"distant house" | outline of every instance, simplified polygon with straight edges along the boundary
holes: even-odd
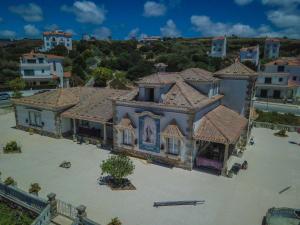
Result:
[[[277,58],[279,57],[280,41],[279,39],[271,38],[267,38],[265,41],[264,53],[264,57],[268,59],[272,59]]]
[[[264,71],[260,72],[257,82],[256,87],[256,97],[257,97],[263,100],[271,100],[279,101],[286,100],[298,102],[297,101],[300,97],[300,58],[290,57],[283,57],[268,63],[264,67]]]
[[[254,65],[258,66],[259,64],[259,45],[256,46],[243,48],[240,51],[240,61],[243,62],[249,61],[253,63]]]
[[[210,56],[215,57],[222,57],[220,58],[226,57],[226,53],[227,41],[226,37],[220,36],[222,37],[216,37],[212,39],[211,53]]]
[[[69,73],[64,73],[63,68],[63,63],[64,57],[55,55],[38,53],[36,53],[32,52],[22,55],[20,59],[20,68],[21,78],[25,80],[25,82],[31,85],[38,85],[47,84],[51,81],[58,80],[58,86],[63,87],[68,86],[68,80],[71,74]]]
[[[159,41],[163,40],[162,39],[162,37],[160,36],[144,36],[146,37],[142,37],[140,40],[140,42],[145,43],[149,43]]]
[[[42,49],[44,50],[42,51],[47,51],[55,47],[56,46],[61,45],[65,46],[68,50],[72,50],[72,34],[70,33],[65,32],[58,30],[54,30],[56,31],[48,31],[43,33],[43,38],[44,44]]]

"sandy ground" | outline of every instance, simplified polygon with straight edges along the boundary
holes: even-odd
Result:
[[[159,166],[147,164],[140,160],[133,158],[136,169],[130,179],[137,189],[136,191],[113,191],[105,186],[99,186],[97,180],[100,175],[99,163],[110,155],[108,151],[98,149],[92,145],[78,145],[70,140],[62,139],[55,139],[38,135],[30,135],[26,132],[14,129],[14,118],[13,113],[0,115],[0,145],[10,140],[17,140],[22,146],[22,154],[0,154],[0,169],[3,178],[10,176],[15,178],[20,188],[27,190],[31,182],[38,182],[42,188],[40,196],[44,197],[51,192],[56,193],[58,198],[77,206],[83,204],[87,206],[88,217],[102,224],[106,224],[114,217],[118,216],[125,225],[182,225],[186,224],[209,225],[260,225],[263,216],[269,207],[295,207],[300,208],[300,146],[289,144],[289,140],[300,142],[300,134],[290,133],[288,138],[281,138],[273,136],[273,131],[260,128],[254,129],[253,134],[256,144],[248,148],[241,160],[246,159],[249,165],[248,170],[242,171],[232,179],[196,171],[187,171],[175,168],[171,169]],[[184,206],[153,208],[153,201],[166,201],[167,200],[206,200],[205,204],[194,206]],[[64,160],[71,161],[72,167],[68,170],[57,167]],[[293,186],[287,191],[281,194],[277,193],[288,186]]]

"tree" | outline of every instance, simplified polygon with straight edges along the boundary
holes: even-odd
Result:
[[[50,50],[49,51],[50,54],[53,54],[61,56],[67,56],[68,54],[68,50],[65,46],[61,45],[58,45],[56,46]]]
[[[111,69],[104,67],[99,67],[95,69],[94,69],[92,73],[92,75],[94,78],[95,82],[95,86],[101,87],[105,87],[107,85],[107,81],[111,80],[113,77],[113,73]]]
[[[112,156],[106,160],[101,163],[100,167],[102,171],[102,175],[105,174],[109,174],[118,185],[122,184],[123,179],[129,175],[131,175],[132,174],[135,167],[133,163],[128,156],[120,155],[116,155],[118,156]]]
[[[109,83],[110,87],[117,89],[128,89],[127,85],[128,81],[126,78],[126,73],[121,71],[118,71],[114,73],[113,78]]]
[[[20,91],[24,89],[26,85],[24,81],[25,80],[23,80],[19,77],[15,79],[10,81],[9,84],[10,89],[14,90],[13,91],[13,98],[18,98],[22,97],[22,93]]]

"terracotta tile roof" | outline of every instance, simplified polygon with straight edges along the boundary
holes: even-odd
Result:
[[[84,98],[80,99],[80,102],[73,107],[62,113],[63,118],[64,117],[91,121],[103,123],[107,122],[112,119],[113,115],[113,111],[112,102],[111,98],[124,95],[129,92],[126,90],[119,90],[108,88],[91,88],[85,87],[82,89],[87,91],[85,92],[90,92],[89,95],[83,93]]]
[[[219,79],[215,77],[214,78],[212,73],[203,69],[197,68],[190,68],[180,72],[180,74],[184,80],[191,81],[209,82],[211,82],[219,80]]]
[[[24,58],[29,59],[42,58],[57,59],[65,59],[63,58],[65,57],[51,54],[36,53],[32,51],[30,53],[26,53],[21,56]]]
[[[73,35],[70,33],[57,30],[53,30],[55,31],[49,31],[43,32],[43,35],[46,36],[58,35],[67,37],[71,37]]]
[[[168,124],[161,134],[166,137],[172,137],[183,138],[184,136],[181,131],[175,119],[174,119],[169,123],[171,124]]]
[[[47,109],[56,110],[72,106],[78,103],[80,99],[79,95],[81,91],[81,87],[77,87],[75,88],[70,88],[58,89],[38,94],[13,100],[15,104],[19,104],[29,106],[43,108]]]
[[[218,96],[210,98],[200,92],[194,88],[190,85],[183,81],[178,81],[166,94],[163,99],[162,103],[166,105],[176,106],[180,107],[191,108],[195,108],[202,107],[211,103],[221,98],[223,96]]]
[[[283,57],[278,59],[277,59],[268,63],[265,64],[267,65],[285,65],[296,66],[300,66],[300,57]]]
[[[128,114],[126,114],[116,126],[116,128],[123,129],[128,129],[132,130],[136,128],[135,124],[133,122],[130,118]]]
[[[239,50],[242,51],[247,51],[251,50],[251,51],[259,49],[258,48],[258,46],[252,46],[248,47],[244,47]]]
[[[159,72],[142,78],[138,81],[135,83],[142,84],[151,84],[155,85],[160,84],[171,84],[175,82],[177,81],[175,80],[180,80],[182,79],[179,73],[173,72]]]
[[[288,82],[288,87],[300,87],[300,82],[299,81],[295,81],[291,79],[289,79]]]
[[[247,123],[247,119],[241,116],[237,113],[230,109],[221,105],[209,112],[202,118],[198,129],[194,134],[194,139],[226,144],[234,144],[238,139],[242,133],[242,132],[246,127]]]
[[[237,61],[238,62],[236,62],[229,66],[214,73],[214,76],[219,77],[226,77],[239,78],[257,76],[257,73],[243,64]]]
[[[64,72],[64,77],[66,78],[70,78],[72,75],[70,71],[66,72]]]
[[[215,37],[211,40],[224,40],[226,38],[224,36],[218,36],[220,37]]]

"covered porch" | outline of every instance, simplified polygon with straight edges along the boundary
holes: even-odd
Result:
[[[194,147],[195,151],[194,160],[194,168],[203,168],[212,170],[218,174],[226,175],[227,171],[227,162],[230,156],[233,152],[235,148],[236,144],[240,139],[244,132],[247,125],[247,119],[241,116],[237,113],[231,110],[224,106],[220,106],[206,114],[201,120],[200,124],[198,128],[194,134]]]

